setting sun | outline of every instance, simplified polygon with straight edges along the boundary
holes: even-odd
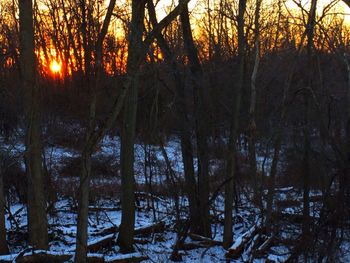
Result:
[[[51,72],[55,74],[60,73],[62,66],[62,64],[58,62],[55,60],[51,62],[50,65],[50,70],[53,71]]]

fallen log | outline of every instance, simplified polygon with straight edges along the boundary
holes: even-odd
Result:
[[[87,256],[87,263],[105,263],[104,255],[100,254],[96,254],[88,253]]]
[[[194,241],[198,241],[202,243],[201,244],[208,246],[220,246],[222,245],[222,241],[214,240],[207,237],[203,237],[203,236],[191,233],[189,233],[189,237]]]
[[[34,250],[34,251],[16,254],[2,255],[0,257],[0,263],[14,263],[12,262],[21,263],[63,263],[72,260],[74,253],[60,253],[51,251],[41,250]],[[88,253],[87,256],[87,263],[127,263],[140,262],[148,259],[148,257],[143,255],[139,253],[123,254],[111,257],[106,257],[102,254],[98,254]]]
[[[272,235],[270,236],[255,250],[254,254],[257,256],[261,256],[265,253],[267,252],[267,251],[272,245],[275,239],[275,237],[276,236]]]
[[[255,225],[254,226],[240,236],[240,237],[236,239],[233,245],[229,248],[227,253],[226,253],[225,257],[229,259],[233,258],[234,259],[238,259],[241,255],[248,242],[258,233],[259,229],[259,227]]]
[[[91,252],[96,252],[102,249],[110,248],[114,245],[116,244],[115,238],[115,234],[110,234],[108,235],[103,237],[95,240],[88,243],[87,248],[88,251]]]
[[[130,254],[123,254],[115,256],[110,257],[106,257],[105,260],[106,263],[127,263],[140,262],[148,259],[148,257],[143,255],[139,253],[132,253]]]
[[[134,235],[148,236],[154,233],[160,233],[165,231],[165,223],[162,221],[156,223],[152,225],[150,225],[145,227],[137,228],[134,231]]]
[[[119,227],[115,226],[111,226],[113,227],[106,228],[101,230],[97,232],[92,233],[91,235],[96,236],[102,236],[106,235],[113,234],[117,233],[119,231]]]
[[[248,255],[248,259],[246,260],[244,261],[253,262],[253,254],[252,252],[256,247],[259,241],[260,241],[261,235],[258,233],[248,242],[245,249],[244,248],[244,252]]]
[[[187,250],[192,250],[200,248],[203,248],[208,247],[203,244],[199,243],[184,243],[180,245],[179,248],[180,250],[189,251]]]
[[[92,234],[95,236],[98,235],[103,235],[107,234],[108,235],[101,237],[103,238],[96,239],[88,243],[87,248],[88,252],[96,252],[102,249],[110,248],[114,245],[116,245],[115,234],[119,231],[119,227],[113,226],[111,227],[103,230],[97,233]],[[134,231],[134,235],[148,236],[154,233],[164,232],[165,228],[165,223],[161,221],[151,225],[145,227],[137,228]]]
[[[65,262],[69,260],[73,257],[73,254],[61,253],[43,250],[36,250],[22,254],[21,253],[16,257],[15,262],[18,263],[44,263],[48,262],[57,263],[61,263]]]
[[[197,241],[195,242],[190,242],[179,244],[178,247],[179,250],[184,250],[184,251],[188,250],[192,250],[200,248],[206,248],[216,246],[221,246],[222,244],[222,242],[221,241],[213,240],[209,238],[198,235],[197,234],[189,233],[189,237],[194,241]]]

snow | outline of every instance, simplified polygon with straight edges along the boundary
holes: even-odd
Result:
[[[0,262],[3,261],[12,261],[16,258],[18,254],[16,253],[17,254],[2,255],[0,255]]]
[[[102,236],[104,237],[97,238],[89,242],[88,241],[88,246],[90,246],[100,242],[101,241],[105,240],[106,239],[113,238],[111,237],[115,236],[115,234],[109,234],[111,235]]]
[[[58,256],[70,254],[73,255],[72,253],[64,253],[55,251],[41,250],[32,250],[34,251],[27,252],[23,254],[23,256],[27,256],[31,255],[40,254],[55,255]]]
[[[139,198],[139,205],[136,211],[135,229],[147,227],[159,221],[165,222],[166,228],[165,233],[156,233],[147,237],[136,237],[135,239],[141,241],[135,245],[136,253],[125,255],[120,254],[118,245],[102,254],[93,253],[88,256],[103,257],[107,262],[132,256],[136,257],[145,256],[149,258],[145,263],[158,262],[169,262],[169,258],[177,239],[177,235],[174,229],[176,218],[174,210],[174,199],[169,195],[158,195],[149,193],[143,189],[135,193]],[[50,242],[50,252],[42,251],[42,253],[65,254],[74,254],[75,249],[76,227],[77,214],[74,208],[76,200],[62,197],[55,204],[56,213],[49,215],[50,235],[54,236]],[[90,208],[98,208],[102,211],[89,211],[89,224],[88,229],[89,237],[88,244],[92,245],[106,238],[110,238],[118,234],[114,233],[102,236],[102,231],[111,227],[119,226],[121,219],[120,202],[116,199],[101,198],[96,200]],[[261,223],[259,216],[261,211],[250,202],[249,189],[247,194],[240,196],[240,203],[234,213],[234,237],[235,241],[231,248],[236,249],[242,242],[244,237],[254,232]],[[293,201],[293,205],[285,207],[274,207],[276,211],[286,215],[302,215],[302,193],[292,186],[285,186],[275,189],[275,201]],[[199,248],[181,253],[184,262],[202,262],[207,263],[225,261],[225,251],[220,245],[208,248]],[[6,228],[14,232],[19,231],[26,233],[27,220],[26,209],[22,204],[15,203],[10,206],[11,214],[15,216],[19,229],[6,212]],[[164,146],[178,180],[182,177],[183,167],[179,139],[173,138]],[[152,185],[162,187],[166,182],[164,157],[158,146],[148,146],[157,168],[152,178]],[[224,198],[220,193],[213,204],[211,215],[217,220],[212,225],[213,236],[217,241],[222,241],[223,225]],[[66,158],[77,158],[78,152],[62,147],[52,147],[45,150],[45,154],[48,158],[50,166],[59,165]],[[144,172],[145,150],[143,145],[135,144],[135,179],[138,186],[144,186],[149,179],[145,177]],[[101,143],[101,151],[94,154],[95,157],[102,155],[112,155],[118,161],[120,150],[120,138],[106,136]],[[291,247],[281,244],[273,247],[269,250],[268,259],[277,262],[284,262],[291,252]],[[279,236],[280,240],[296,238],[300,235],[300,226],[290,223],[284,223],[280,228]],[[0,256],[0,260],[13,260],[26,245],[25,243],[15,243],[17,236],[11,236],[11,255]],[[92,178],[91,183],[92,187],[107,185],[117,187],[120,183],[120,178],[118,176],[111,178]],[[345,241],[339,247],[339,257],[343,258],[345,262],[350,262],[350,242]],[[181,195],[179,199],[180,211],[180,219],[187,219],[188,199]],[[316,200],[310,202],[310,216],[316,218],[320,216],[321,202]],[[79,181],[77,177],[57,178],[77,190]],[[248,244],[241,259],[233,262],[249,261],[253,244]],[[24,150],[23,144],[18,144],[12,150],[14,154],[22,154]],[[211,165],[211,173],[220,167],[219,160],[212,160]],[[317,197],[322,195],[321,191],[314,190],[310,192],[310,197]],[[154,203],[155,211],[148,205],[147,198]],[[253,262],[265,262],[266,259],[255,258]],[[186,242],[194,242],[188,237]],[[260,156],[258,162],[263,160]],[[268,158],[266,166],[270,162]]]
[[[105,257],[105,261],[109,262],[107,261],[120,260],[130,258],[135,258],[144,256],[141,253],[137,252],[136,253],[124,254],[113,256],[107,256]]]

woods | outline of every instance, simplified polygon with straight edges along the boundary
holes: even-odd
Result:
[[[0,6],[0,262],[159,262],[176,261],[215,262],[225,260],[235,262],[346,262],[350,256],[349,197],[350,66],[349,1],[256,0],[188,0],[172,1],[133,0],[127,1],[3,0]]]

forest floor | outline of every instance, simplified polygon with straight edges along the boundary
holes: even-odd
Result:
[[[179,190],[171,191],[171,187],[164,187],[170,181],[165,175],[164,157],[156,146],[152,146],[151,151],[141,145],[136,145],[135,175],[138,187],[136,195],[135,253],[124,255],[120,253],[116,242],[121,216],[121,210],[118,194],[121,180],[117,177],[103,177],[103,170],[95,168],[102,174],[94,178],[91,183],[92,190],[89,211],[89,257],[91,262],[169,262],[178,237],[177,230],[182,229],[186,222],[188,213],[188,202]],[[212,236],[210,240],[188,233],[184,243],[180,246],[179,254],[183,262],[225,262],[229,257],[232,262],[286,262],[294,252],[301,235],[302,210],[302,192],[293,187],[281,187],[276,189],[274,218],[276,218],[274,235],[267,235],[261,224],[261,209],[252,203],[252,193],[249,187],[241,185],[235,200],[234,223],[234,243],[229,250],[225,250],[221,245],[223,229],[224,197],[220,193],[211,206]],[[50,251],[33,251],[27,244],[28,238],[27,229],[26,206],[14,200],[9,206],[6,215],[6,225],[11,255],[0,256],[0,262],[12,262],[21,257],[43,254],[51,254],[54,258],[51,262],[72,262],[75,249],[77,203],[75,196],[79,179],[75,176],[60,176],[64,164],[78,156],[72,149],[57,147],[46,151],[47,167],[54,176],[53,183],[60,194],[48,208]],[[119,141],[106,138],[95,157],[104,161],[111,157],[110,167],[119,157]],[[178,176],[176,180],[181,184],[180,175],[182,169],[179,145],[176,141],[171,141],[165,148],[173,169]],[[311,191],[310,217],[316,225],[322,210],[320,191]],[[346,238],[340,243],[336,257],[338,262],[350,262],[350,239]],[[144,164],[151,161],[159,168],[152,170]],[[218,161],[212,164],[212,171],[218,167]],[[18,147],[20,152],[23,147]]]
[[[175,214],[173,200],[153,196],[140,192],[137,206],[135,230],[137,234],[135,240],[136,256],[142,256],[148,259],[143,262],[168,262],[177,238],[175,230],[177,220]],[[121,216],[120,205],[114,200],[100,200],[94,206],[90,206],[89,223],[89,240],[88,245],[91,257],[104,257],[106,262],[112,262],[120,255],[116,240]],[[55,203],[49,217],[50,251],[60,254],[74,254],[76,230],[76,208],[71,199],[62,199]],[[213,219],[212,232],[215,243],[211,242],[207,243],[195,238],[187,237],[183,246],[180,250],[183,262],[225,262],[227,250],[223,249],[221,245],[223,226],[223,201],[221,197],[220,200],[215,203],[216,209]],[[11,215],[7,213],[8,242],[10,246],[12,255],[0,256],[0,262],[12,262],[25,248],[27,253],[32,251],[27,249],[27,230],[26,207],[18,204],[11,207]],[[256,208],[242,205],[235,213],[234,235],[236,240],[241,239],[243,235],[253,227],[258,225],[259,220]],[[288,248],[277,245],[270,248],[267,253],[259,258],[255,258],[254,262],[265,262],[267,258],[280,262],[289,257]],[[245,247],[236,262],[245,262],[252,259],[252,249],[258,245],[252,243],[253,238]],[[181,222],[186,221],[186,212],[182,211]],[[181,200],[185,207],[186,200]]]

